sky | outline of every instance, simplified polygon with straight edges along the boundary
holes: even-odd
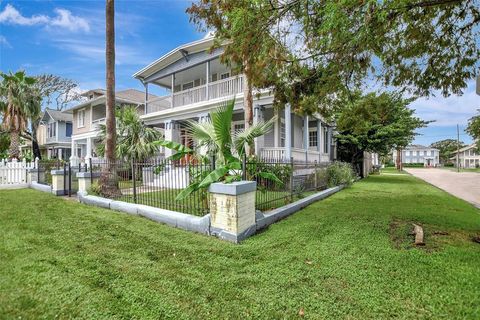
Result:
[[[0,0],[0,70],[4,72],[24,69],[30,75],[50,73],[76,80],[82,90],[105,87],[105,27],[104,0],[63,1],[43,0]],[[141,83],[132,77],[134,73],[169,51],[182,44],[203,38],[206,34],[198,32],[185,12],[191,1],[181,0],[117,0],[115,4],[116,8],[116,89],[136,88],[143,91]],[[415,101],[411,106],[419,117],[425,120],[435,120],[428,128],[420,129],[414,143],[428,145],[435,141],[450,138],[456,138],[456,124],[460,125],[460,140],[470,144],[471,139],[464,131],[469,118],[473,116],[480,107],[480,96],[476,95],[474,81],[471,81],[462,96],[452,96],[445,98],[440,94],[428,99],[422,98]],[[161,91],[151,90],[153,94]]]

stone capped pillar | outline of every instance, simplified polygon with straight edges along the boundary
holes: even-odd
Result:
[[[210,230],[211,234],[215,235],[222,239],[237,243],[256,232],[255,207],[256,181],[241,181],[230,183],[214,183],[209,186],[210,198],[210,210],[211,226]]]
[[[62,168],[61,170],[51,170],[52,184],[52,193],[56,195],[64,195],[66,194],[65,185],[69,181],[65,181],[65,172]]]

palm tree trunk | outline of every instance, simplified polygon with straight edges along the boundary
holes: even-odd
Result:
[[[114,0],[106,0],[106,136],[105,155],[107,162],[107,164],[101,178],[102,192],[105,196],[112,197],[120,194],[120,190],[118,189],[115,151],[116,139],[115,103],[115,37],[114,14]]]
[[[243,90],[244,92],[244,108],[245,130],[252,126],[253,122],[253,100],[252,87],[251,82],[249,78],[249,66],[248,62],[244,62],[244,75],[245,73]],[[252,145],[246,146],[246,155],[253,155],[255,150],[254,142]]]
[[[32,130],[31,134],[32,142],[32,151],[34,156],[34,160],[36,158],[41,159],[41,153],[38,142],[37,137],[37,130],[39,126],[40,119],[36,119],[38,120],[32,121]]]
[[[12,130],[10,133],[10,139],[9,154],[9,158],[12,159],[19,159],[20,155],[20,134],[18,130]]]

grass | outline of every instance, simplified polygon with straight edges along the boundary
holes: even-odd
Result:
[[[31,190],[0,191],[0,318],[79,318],[244,319],[249,318],[262,319],[297,318],[301,310],[310,319],[383,319],[387,318],[412,319],[478,319],[480,315],[480,244],[472,242],[471,238],[480,232],[479,210],[409,175],[376,175],[309,207],[273,225],[239,245],[161,225],[141,218],[83,205]],[[414,248],[409,234],[411,222],[421,223],[425,227],[427,247]]]
[[[480,173],[480,168],[460,168],[460,172],[475,172]],[[447,169],[448,170],[457,172],[457,169],[453,167],[443,167],[443,169]]]

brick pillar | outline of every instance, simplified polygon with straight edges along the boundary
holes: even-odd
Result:
[[[222,239],[237,243],[256,232],[255,209],[255,205],[256,181],[240,181],[227,184],[223,183],[215,183],[211,184],[209,189],[210,195],[210,209],[211,227],[210,232]]]

